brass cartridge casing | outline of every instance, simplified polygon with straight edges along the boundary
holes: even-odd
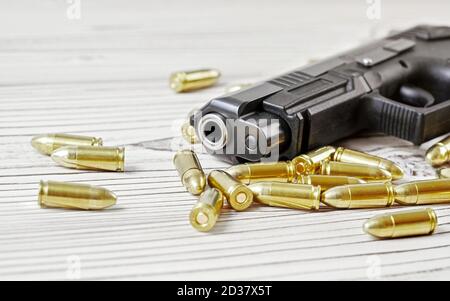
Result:
[[[439,178],[443,179],[450,178],[450,168],[442,168],[438,170],[438,174]]]
[[[202,168],[198,159],[196,155],[193,151],[189,150],[179,150],[175,155],[173,159],[173,163],[181,179],[182,184],[190,193],[194,195],[198,195],[204,191],[206,184],[206,178]]]
[[[354,184],[352,185],[340,186],[329,189],[322,194],[322,202],[332,207],[342,209],[368,208],[385,207],[391,206],[395,200],[394,189],[391,182],[384,182],[382,183]]]
[[[315,210],[319,209],[321,190],[319,186],[315,186],[304,184],[283,183],[275,182],[260,182],[258,183],[250,184],[249,187],[254,194],[255,200],[263,204],[270,206],[298,209]]]
[[[289,161],[285,162],[281,161],[280,162],[268,163],[248,163],[236,165],[231,167],[226,170],[231,176],[245,184],[250,184],[256,182],[266,181],[285,182],[293,182],[295,178],[295,172],[293,164]]]
[[[372,166],[363,164],[350,163],[346,163],[331,161],[322,161],[321,174],[323,175],[346,176],[355,177],[360,178],[368,182],[373,181],[388,181],[392,179],[391,174],[386,170]]]
[[[246,209],[252,204],[253,200],[253,194],[251,190],[246,186],[239,181],[235,179],[225,171],[218,170],[214,170],[209,173],[208,179],[208,184],[212,187],[216,188],[222,192],[226,198],[231,207],[236,210],[241,211]]]
[[[171,75],[169,80],[170,82],[170,86],[176,93],[182,92],[186,92],[199,89],[205,88],[214,85],[218,80],[220,76],[220,71],[213,69],[204,69],[202,70],[197,70],[176,72]]]
[[[101,138],[87,136],[83,136],[66,134],[49,134],[45,135],[40,135],[33,138],[31,142],[32,146],[41,153],[47,155],[51,155],[53,151],[63,146],[73,145],[74,146],[102,146],[103,142]]]
[[[81,184],[68,183],[52,181],[41,181],[38,196],[38,202],[41,207],[49,207],[75,209],[95,210],[107,208],[115,204],[117,199],[113,193],[104,188]]]
[[[380,238],[394,238],[411,236],[426,235],[432,234],[437,227],[438,221],[436,214],[431,208],[426,208],[427,209],[412,210],[395,213],[378,215],[366,221],[363,226],[363,230],[370,235]]]
[[[335,151],[335,148],[331,146],[325,146],[320,148],[299,156],[295,157],[292,161],[295,167],[297,175],[308,174],[314,174],[320,170],[321,162],[329,160],[333,155]]]
[[[403,170],[393,162],[389,160],[376,156],[353,150],[340,147],[336,149],[336,151],[333,156],[333,160],[338,162],[351,163],[364,164],[377,167],[386,170],[390,172],[393,180],[397,180],[403,178],[404,174]]]
[[[445,163],[450,161],[450,136],[449,136],[444,139],[430,147],[426,153],[426,158],[427,162],[431,164],[433,166],[439,166],[445,164]]]
[[[450,179],[436,179],[432,180],[415,181],[399,185],[395,187],[396,201],[401,204],[408,205],[434,204],[445,203],[450,203]]]
[[[315,175],[300,175],[298,178],[298,183],[319,186],[321,187],[322,192],[329,189],[333,187],[345,185],[356,184],[362,184],[367,183],[363,180],[358,178],[353,177],[341,176],[316,175]]]
[[[201,194],[199,199],[191,211],[190,216],[190,222],[193,227],[199,231],[204,232],[210,231],[216,223],[221,212],[223,205],[223,194],[219,190],[214,188],[211,188],[206,190]]]
[[[105,170],[112,171],[124,171],[124,166],[125,156],[123,147],[108,147],[78,146],[64,146],[53,152],[51,156],[54,161],[62,166],[70,168],[81,169]]]
[[[186,141],[191,144],[194,144],[199,143],[199,140],[195,132],[195,128],[191,125],[190,125],[189,121],[187,121],[182,125],[181,130],[182,136],[184,139]]]

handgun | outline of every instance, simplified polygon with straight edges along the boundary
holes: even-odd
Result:
[[[450,128],[450,26],[417,26],[408,30],[396,33],[336,56],[298,69],[238,91],[214,98],[208,102],[189,118],[199,139],[207,151],[232,162],[260,161],[266,158],[290,159],[301,153],[317,147],[329,144],[363,130],[372,130],[399,137],[417,144],[448,132]]]

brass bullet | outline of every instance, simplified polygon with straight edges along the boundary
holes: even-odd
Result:
[[[198,159],[196,155],[193,151],[189,150],[179,150],[175,155],[173,159],[173,163],[181,179],[182,184],[190,193],[194,195],[198,195],[204,191],[206,184],[206,178],[202,168]]]
[[[223,194],[218,190],[214,188],[210,188],[203,192],[200,196],[198,201],[193,208],[190,214],[190,222],[193,227],[199,231],[206,232],[212,229],[216,223],[221,211],[223,204]]]
[[[336,149],[336,151],[333,156],[333,160],[338,162],[351,163],[364,164],[377,167],[386,170],[390,172],[393,180],[397,180],[403,178],[404,174],[403,170],[393,162],[389,160],[376,156],[353,150],[340,147]]]
[[[104,147],[82,146],[64,146],[53,152],[51,156],[54,161],[62,166],[70,168],[81,169],[103,170],[114,171],[124,171],[124,147]]]
[[[329,189],[333,187],[345,185],[356,184],[362,184],[367,183],[363,180],[358,178],[353,177],[341,176],[316,175],[315,175],[300,175],[298,178],[298,183],[307,184],[321,187],[322,192]]]
[[[213,69],[205,69],[201,70],[182,71],[171,74],[170,79],[170,86],[176,93],[182,92],[186,92],[204,88],[214,85],[218,80],[220,76],[220,71]]]
[[[410,182],[396,186],[395,189],[396,198],[396,202],[406,205],[436,204],[443,203],[450,203],[450,179],[436,179],[432,180],[427,180]]]
[[[411,236],[428,235],[433,233],[437,227],[438,221],[436,214],[431,208],[424,209],[405,211],[389,214],[382,214],[371,218],[364,223],[363,230],[367,233],[378,238],[395,238]]]
[[[445,179],[446,178],[450,178],[450,168],[442,168],[438,170],[438,174],[439,178]]]
[[[38,202],[41,207],[50,207],[61,208],[76,209],[95,210],[102,209],[115,205],[117,198],[113,193],[104,188],[81,184],[68,183],[52,181],[41,181],[38,196]]]
[[[248,83],[243,83],[245,84],[241,84],[230,86],[225,89],[225,93],[230,93],[238,91],[246,88],[252,86],[252,84]]]
[[[195,132],[195,128],[191,125],[190,126],[189,120],[182,124],[181,131],[182,136],[185,140],[186,141],[191,144],[195,144],[199,143],[199,140]]]
[[[289,161],[285,162],[279,161],[281,162],[267,163],[248,163],[236,165],[231,167],[226,170],[231,176],[245,184],[250,184],[256,182],[266,181],[273,182],[271,181],[280,182],[292,182],[295,178],[295,173],[293,164]]]
[[[53,151],[63,146],[73,145],[74,146],[102,146],[103,143],[101,138],[87,136],[83,136],[66,134],[49,134],[45,135],[40,135],[33,138],[31,142],[32,146],[41,153],[47,155],[51,155]]]
[[[372,166],[363,164],[350,163],[346,163],[331,161],[322,161],[321,174],[325,175],[342,176],[347,176],[360,178],[368,182],[373,181],[388,181],[392,179],[391,174],[386,170]]]
[[[216,188],[222,192],[226,198],[231,207],[237,211],[241,211],[246,209],[252,204],[253,200],[253,194],[251,190],[246,186],[234,178],[225,171],[218,170],[214,170],[209,173],[208,179],[208,184],[212,187]]]
[[[449,136],[444,139],[430,147],[426,153],[426,158],[427,162],[433,166],[439,166],[445,164],[445,163],[450,161],[450,136]]]
[[[387,207],[392,205],[395,199],[394,190],[391,182],[385,182],[381,183],[355,184],[335,187],[325,191],[322,195],[322,202],[332,207],[342,209],[368,208],[383,207]]]
[[[319,186],[316,186],[304,184],[282,183],[276,182],[260,182],[249,185],[249,187],[254,194],[255,200],[263,204],[270,206],[298,209],[315,210],[319,209],[321,190]]]
[[[292,161],[295,167],[297,175],[308,174],[313,174],[320,170],[321,162],[329,160],[335,152],[335,148],[331,146],[325,146],[320,148],[299,156],[295,157]]]

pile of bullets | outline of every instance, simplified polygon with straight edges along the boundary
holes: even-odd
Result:
[[[94,137],[63,134],[48,134],[34,137],[31,142],[32,146],[41,153],[45,155],[50,155],[55,162],[64,167],[78,169],[96,170],[117,171],[124,171],[124,161],[125,156],[123,147],[105,147],[101,138]],[[38,202],[41,207],[66,208],[74,209],[95,210],[107,208],[116,204],[117,198],[113,193],[104,188],[82,184],[51,181],[41,181],[38,194]]]
[[[175,154],[174,164],[181,178],[181,182],[190,193],[201,196],[190,213],[190,221],[193,227],[200,231],[208,231],[213,228],[225,203],[235,210],[241,211],[250,207],[254,201],[264,205],[307,210],[319,210],[322,202],[327,208],[346,209],[388,207],[396,203],[403,205],[414,205],[437,204],[450,202],[450,179],[446,178],[410,182],[394,186],[393,182],[403,178],[404,174],[401,168],[389,160],[357,151],[339,147],[326,146],[298,156],[292,160],[269,163],[247,163],[233,166],[225,170],[213,170],[206,176],[195,153],[190,150],[181,150]],[[433,209],[422,209],[378,216],[368,220],[363,227],[364,231],[378,238],[388,238],[432,234],[437,226],[437,218]],[[427,153],[427,159],[435,166],[450,161],[450,138],[433,146]]]
[[[182,150],[176,153],[173,161],[185,188],[194,195],[201,195],[190,213],[190,221],[193,227],[200,231],[209,231],[214,227],[225,204],[237,211],[243,211],[250,207],[254,201],[264,205],[307,210],[319,210],[322,204],[330,208],[343,209],[388,207],[394,204],[409,205],[437,204],[450,202],[450,168],[443,168],[438,171],[439,179],[412,182],[396,185],[392,182],[402,179],[404,174],[401,168],[391,161],[361,152],[340,147],[325,146],[311,152],[297,156],[293,160],[270,163],[249,163],[233,166],[225,170],[213,170],[206,176],[195,153],[190,150]],[[67,168],[114,171],[124,171],[124,147],[104,147],[101,138],[63,134],[40,135],[32,139],[31,145],[44,155],[50,155],[55,162]],[[118,198],[106,189],[89,185],[41,180],[37,202],[43,207],[53,207],[92,210],[107,208],[115,204]],[[388,238],[432,234],[437,226],[437,216],[431,208],[375,216],[364,223],[363,228],[365,232],[380,238]],[[215,84],[221,75],[215,68],[174,73],[170,78],[170,86],[177,92],[185,92],[204,88]],[[426,154],[427,161],[435,167],[450,162],[450,136],[431,147]],[[188,122],[181,127],[183,136],[190,144],[198,143],[194,129]],[[247,85],[233,87],[239,90]]]

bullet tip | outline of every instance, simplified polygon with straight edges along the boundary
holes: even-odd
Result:
[[[386,227],[386,224],[382,223],[379,222],[380,217],[375,217],[367,220],[363,225],[363,231],[368,234],[378,238],[386,238],[391,236],[392,235],[392,231],[391,227]]]
[[[350,205],[350,202],[351,198],[349,194],[348,186],[339,186],[330,189],[324,192],[323,192],[321,201],[325,204],[332,207],[340,209],[348,209]]]
[[[406,183],[397,186],[396,185],[394,189],[395,193],[395,201],[400,204],[405,205],[413,205],[417,204],[418,200],[418,195],[417,186],[413,183]]]
[[[372,234],[370,232],[372,227],[371,224],[371,220],[367,220],[369,221],[364,222],[363,227],[363,231],[368,234]]]
[[[403,178],[404,176],[404,172],[400,167],[395,164],[392,164],[392,165],[389,171],[390,171],[393,180],[398,180]]]
[[[198,195],[202,193],[203,192],[206,185],[206,181],[205,177],[201,172],[197,170],[193,170],[191,173],[187,174],[183,181],[184,182],[187,189],[190,193],[194,195]]]
[[[445,148],[441,146],[437,145],[428,150],[425,157],[426,157],[426,161],[433,166],[437,166],[442,165],[447,162],[447,153]]]
[[[62,147],[60,148],[59,148],[53,152],[52,151],[51,157],[53,161],[62,166],[67,167],[76,168],[75,164],[70,160],[71,152],[71,147]]]
[[[53,144],[50,138],[46,135],[39,135],[32,138],[31,143],[32,147],[36,149],[39,152],[46,155],[50,155],[52,151],[52,144]]]
[[[99,208],[100,209],[104,209],[113,206],[117,203],[117,197],[114,193],[110,191],[106,191],[105,194],[104,205]]]

